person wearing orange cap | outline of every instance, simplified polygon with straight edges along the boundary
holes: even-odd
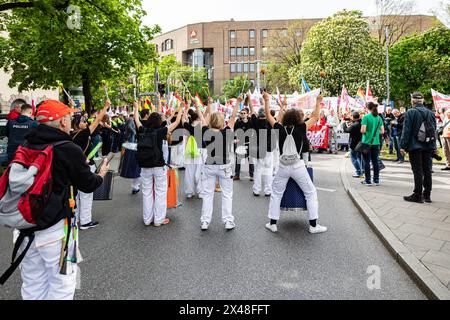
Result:
[[[24,300],[73,300],[76,285],[77,267],[76,262],[68,262],[70,267],[65,275],[60,274],[60,262],[65,236],[65,221],[67,217],[72,216],[71,209],[67,204],[70,197],[70,187],[85,193],[94,192],[103,182],[103,178],[108,171],[109,167],[106,160],[101,167],[98,175],[92,173],[82,149],[73,143],[70,135],[71,129],[71,113],[76,112],[57,100],[47,100],[39,108],[36,116],[39,126],[31,131],[26,138],[26,142],[29,148],[35,148],[39,149],[44,146],[53,145],[52,175],[52,182],[50,198],[38,223],[43,225],[42,231],[36,231],[30,247],[21,264],[22,290],[22,296]],[[27,246],[28,240],[22,244],[22,250]]]

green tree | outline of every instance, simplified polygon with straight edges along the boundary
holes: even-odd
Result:
[[[238,76],[233,79],[225,82],[222,88],[222,96],[224,100],[225,96],[227,99],[232,98],[236,98],[241,94],[245,95],[252,87],[252,84],[248,78],[249,77],[243,76]]]
[[[355,94],[359,86],[365,87],[367,80],[370,80],[372,89],[377,96],[384,91],[385,86],[383,65],[385,60],[382,46],[371,36],[368,22],[362,18],[362,12],[345,10],[323,20],[311,28],[301,51],[301,64],[290,69],[289,76],[291,84],[300,90],[299,78],[303,75],[312,88],[320,88],[322,81],[320,74],[323,70],[327,75],[323,82],[324,94],[335,96],[340,95],[343,83],[351,93]]]
[[[8,36],[6,45],[2,46],[2,66],[8,71],[13,71],[9,86],[18,86],[20,91],[41,88],[48,89],[56,87],[59,80],[67,87],[76,87],[82,85],[86,104],[86,111],[93,112],[93,90],[100,90],[102,81],[127,77],[144,64],[156,57],[155,47],[149,42],[155,33],[161,31],[158,26],[151,28],[142,25],[142,19],[146,14],[142,7],[141,0],[99,0],[93,1],[71,0],[69,4],[79,6],[81,17],[79,29],[70,23],[71,14],[52,5],[35,7],[30,9],[16,9],[2,18],[5,23]],[[53,1],[38,1],[49,4]]]
[[[401,105],[410,101],[410,94],[417,90],[421,91],[429,102],[431,102],[431,88],[445,93],[450,92],[450,30],[443,27],[438,27],[419,35],[414,35],[404,38],[390,49],[390,53],[391,87],[392,95]]]

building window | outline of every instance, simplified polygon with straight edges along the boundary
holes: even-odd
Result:
[[[234,30],[230,30],[230,39],[236,39],[236,31]]]
[[[234,48],[230,48],[230,56],[236,56],[236,48],[232,47]]]
[[[255,64],[254,63],[250,63],[249,66],[249,71],[252,72],[250,73],[255,72]]]
[[[249,65],[246,63],[244,63],[243,67],[243,71],[244,73],[248,73],[249,71]]]
[[[156,43],[155,45],[155,48],[156,52],[159,52],[159,47]]]
[[[161,47],[161,51],[164,52],[165,50],[165,42],[162,42]]]
[[[242,49],[243,48],[239,47],[237,49],[237,56],[242,56]]]
[[[235,63],[231,63],[230,66],[230,71],[231,73],[235,73],[236,71],[236,64]]]
[[[237,63],[237,73],[242,73],[243,65],[242,63]]]
[[[255,37],[255,30],[249,30],[249,37],[250,39],[254,39]]]
[[[265,55],[263,56],[267,55],[268,51],[268,48],[264,46],[262,48],[262,55]]]
[[[243,55],[245,56],[249,56],[249,48],[248,47],[244,47],[243,50]]]
[[[168,51],[173,49],[173,41],[172,39],[168,39],[164,41],[162,46],[163,46],[162,52],[163,51]]]
[[[266,29],[262,29],[262,38],[267,38],[268,36],[268,30]]]
[[[249,48],[250,56],[255,56],[255,47],[251,47]]]

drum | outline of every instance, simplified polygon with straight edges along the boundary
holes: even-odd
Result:
[[[137,143],[124,143],[122,146],[122,154],[120,166],[119,168],[120,176],[124,178],[130,179],[134,179],[139,178],[141,173],[141,169],[138,164],[136,159],[137,147]]]
[[[103,182],[101,186],[95,191],[94,190],[93,200],[95,201],[99,201],[112,200],[113,196],[114,178],[114,171],[110,170],[103,179]]]
[[[298,185],[293,179],[289,179],[285,192],[280,205],[282,211],[303,211],[307,210],[307,205],[305,197],[303,192]],[[307,168],[310,176],[313,181],[313,168]]]

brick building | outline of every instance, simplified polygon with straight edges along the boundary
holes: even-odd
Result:
[[[225,81],[240,75],[247,75],[252,83],[256,84],[260,75],[259,71],[264,65],[267,58],[269,39],[277,33],[283,35],[293,23],[305,25],[309,28],[322,19],[309,19],[307,20],[277,20],[255,21],[220,21],[191,24],[165,33],[155,37],[152,43],[156,44],[158,52],[161,56],[173,54],[183,65],[205,67],[210,81],[210,87],[214,89],[214,93],[220,93],[222,86]],[[414,16],[414,25],[408,30],[408,34],[425,31],[437,24],[437,19],[432,16]],[[372,27],[377,21],[372,17],[366,17]],[[372,28],[373,35],[377,36],[377,28]]]

